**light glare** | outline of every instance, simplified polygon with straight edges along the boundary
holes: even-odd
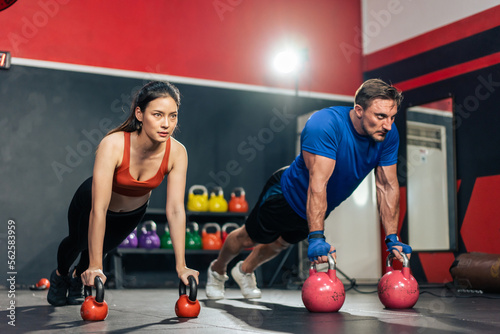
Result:
[[[274,65],[276,69],[280,72],[285,73],[289,73],[296,70],[298,66],[299,62],[299,58],[297,54],[293,51],[287,50],[288,51],[284,51],[277,54],[274,60]]]

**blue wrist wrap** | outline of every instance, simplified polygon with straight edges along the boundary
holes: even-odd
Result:
[[[396,250],[398,249],[394,247],[396,246],[401,246],[402,248],[402,252],[406,254],[410,254],[412,253],[412,249],[410,246],[400,242],[396,234],[391,234],[386,237],[385,242],[388,248],[387,251],[391,252],[392,250]]]
[[[331,247],[326,241],[322,231],[314,231],[309,234],[308,239],[309,243],[308,250],[308,257],[311,262],[322,256],[327,256],[330,251]]]

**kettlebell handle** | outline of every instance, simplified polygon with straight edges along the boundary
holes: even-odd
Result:
[[[188,299],[193,302],[195,302],[197,298],[197,284],[195,279],[194,276],[190,275],[191,276],[188,276],[190,291]],[[186,285],[180,279],[179,286],[179,296],[185,295],[186,293]]]
[[[232,194],[232,195],[236,196],[236,192],[239,192],[239,197],[243,197],[245,196],[245,192],[243,188],[241,187],[237,187],[233,189]]]
[[[211,194],[214,194],[216,196],[222,196],[223,194],[223,190],[221,186],[216,186],[211,189]]]
[[[392,267],[392,261],[395,256],[391,250],[387,257],[386,262],[386,267]],[[409,267],[409,260],[406,254],[398,251],[398,252],[403,258],[403,267]]]
[[[228,222],[223,225],[221,230],[223,231],[221,232],[226,232],[228,228],[234,227],[236,229],[240,227],[237,223],[233,222]]]
[[[156,224],[153,220],[149,220],[144,222],[143,223],[141,230],[143,234],[147,234],[147,232],[148,232],[146,227],[149,226],[151,226],[151,230],[152,232],[156,232],[157,226],[156,228]]]
[[[187,224],[188,226],[192,226],[193,227],[193,231],[197,232],[198,230],[199,232],[199,224],[196,222],[188,222]]]
[[[194,190],[202,190],[204,195],[208,195],[208,191],[206,187],[202,185],[194,185],[190,187],[188,193],[190,194],[194,194]]]
[[[327,255],[328,259],[328,269],[331,270],[336,270],[336,261],[330,253]],[[312,261],[310,269],[316,271],[316,264],[313,262]]]
[[[213,227],[217,230],[216,231],[215,233],[219,233],[221,232],[221,228],[219,224],[214,222],[208,222],[203,225],[202,232],[203,232],[207,233],[207,229],[211,227]]]
[[[103,303],[104,299],[104,285],[100,277],[99,276],[95,276],[94,283],[95,289],[96,287],[96,292],[95,301],[99,303]],[[84,289],[84,294],[85,298],[92,296],[92,287],[90,286],[85,286]]]

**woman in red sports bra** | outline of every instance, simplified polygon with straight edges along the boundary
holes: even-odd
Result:
[[[123,124],[108,133],[102,140],[96,152],[93,175],[82,184],[74,195],[68,211],[69,235],[60,243],[57,256],[58,266],[51,274],[49,291],[47,297],[48,302],[54,306],[82,304],[83,300],[83,284],[92,286],[96,275],[106,282],[106,277],[102,271],[102,261],[107,252],[117,247],[135,228],[143,219],[152,189],[158,187],[166,175],[167,179],[167,191],[166,214],[175,253],[176,267],[179,278],[188,285],[187,277],[192,274],[198,282],[198,272],[186,267],[185,258],[185,217],[184,200],[187,166],[187,153],[185,147],[171,136],[177,125],[178,110],[180,103],[180,94],[177,88],[170,83],[154,81],[147,84],[139,90],[132,105],[129,117]],[[81,259],[74,269],[69,269],[79,254]]]

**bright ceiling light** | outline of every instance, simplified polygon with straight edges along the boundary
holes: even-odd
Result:
[[[297,53],[291,50],[287,50],[277,54],[274,60],[274,66],[276,70],[282,73],[289,73],[295,71],[299,67],[300,59]]]

